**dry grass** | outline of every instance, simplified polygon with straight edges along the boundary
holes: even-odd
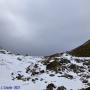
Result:
[[[69,53],[74,56],[83,57],[90,57],[90,40],[88,41],[82,45],[70,51]]]

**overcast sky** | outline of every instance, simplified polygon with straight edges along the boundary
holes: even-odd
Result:
[[[64,51],[69,50],[78,46],[79,45],[80,45],[89,39],[90,39],[90,0],[0,0],[0,46],[12,51],[13,52],[18,52],[23,54],[28,53],[29,53],[32,55],[46,55]]]

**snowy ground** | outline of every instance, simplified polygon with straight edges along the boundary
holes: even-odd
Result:
[[[80,79],[81,77],[77,75],[77,74],[72,71],[65,71],[62,73],[66,73],[71,75],[75,78],[71,79],[68,79],[64,77],[59,77],[62,75],[59,73],[55,74],[56,73],[49,71],[50,72],[46,73],[46,66],[41,63],[42,60],[45,60],[41,57],[36,57],[26,56],[10,54],[6,53],[7,54],[0,53],[0,90],[45,90],[47,85],[51,83],[53,83],[57,87],[61,86],[65,86],[67,89],[68,90],[73,89],[71,90],[76,90],[87,87],[88,86],[84,84]],[[29,65],[32,70],[35,64],[38,64],[39,68],[38,66],[37,71],[43,70],[45,71],[44,73],[33,76],[32,77],[30,73],[26,73],[26,69]],[[70,60],[71,60],[72,65],[73,64],[75,64],[79,66],[84,66],[82,65],[84,64],[80,63],[75,62],[75,59],[90,59],[89,57],[85,58],[81,57],[83,58],[73,57],[69,55],[63,54],[60,58],[64,58]],[[17,74],[21,74],[25,76],[23,77],[30,77],[30,80],[26,81],[18,80],[11,80],[15,77],[14,76],[17,76]],[[51,78],[50,74],[54,74],[54,76],[52,77]],[[83,73],[85,73],[88,74],[86,73],[90,74],[86,69],[86,72]],[[31,81],[34,79],[39,79],[35,81]],[[13,72],[13,75],[12,74]]]

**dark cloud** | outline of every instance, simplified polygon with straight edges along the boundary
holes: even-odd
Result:
[[[31,53],[31,55],[46,55],[58,52],[69,50],[83,43],[89,39],[90,37],[90,4],[89,6],[90,1],[88,0],[45,0],[0,0],[0,46],[1,46],[5,48],[14,52],[19,52],[23,54],[27,53]]]

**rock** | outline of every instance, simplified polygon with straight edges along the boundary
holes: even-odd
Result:
[[[25,56],[29,56],[27,53]]]
[[[17,59],[17,60],[21,61],[22,60],[19,56]]]
[[[88,83],[88,80],[85,79],[81,82],[85,83]]]
[[[34,68],[38,68],[38,64],[36,64],[35,63]]]
[[[40,81],[43,81],[43,78],[41,78]]]
[[[0,53],[6,54],[5,51],[1,50]]]
[[[65,73],[65,74],[60,77],[64,77],[69,79],[73,79],[73,76]]]
[[[52,83],[48,85],[46,89],[47,90],[54,90],[52,89],[57,87]]]
[[[40,72],[35,72],[33,71],[31,75],[32,76],[40,74],[38,73]]]
[[[83,69],[79,69],[80,72],[85,72],[85,70]]]
[[[56,89],[58,90],[65,90],[67,89],[63,86],[61,86]]]
[[[88,86],[90,86],[90,83],[87,83]]]
[[[20,74],[19,73],[17,77],[16,75],[16,79],[18,80],[22,80],[22,79],[24,76]]]
[[[53,74],[48,75],[52,77],[56,75]]]
[[[35,78],[35,80],[38,80],[38,78]]]
[[[47,83],[47,81],[44,82]]]
[[[82,62],[80,61],[82,60],[76,59],[74,60],[78,63]]]
[[[59,72],[59,74],[62,74],[62,72]]]
[[[86,79],[90,78],[90,75],[85,74],[82,76],[86,78]]]
[[[35,82],[35,79],[32,79],[32,82]]]
[[[30,71],[30,67],[29,65],[26,69],[26,73],[28,73]]]
[[[41,74],[45,72],[46,71],[42,70],[40,72]]]
[[[90,72],[90,68],[88,71]]]
[[[27,77],[27,81],[28,81],[32,78],[29,77]]]
[[[62,76],[57,76],[60,77]]]

